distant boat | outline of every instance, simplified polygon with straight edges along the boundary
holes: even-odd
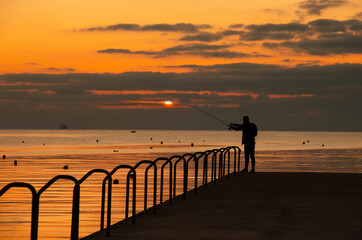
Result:
[[[61,123],[59,127],[59,129],[67,129],[68,128],[66,124],[62,123]]]
[[[131,133],[136,133],[136,130],[132,130]]]

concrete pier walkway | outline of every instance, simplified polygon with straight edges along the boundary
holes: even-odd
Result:
[[[166,239],[179,240],[203,239],[207,240],[218,239],[245,239],[250,240],[263,239],[294,240],[305,239],[310,240],[339,239],[337,240],[362,239],[362,174],[314,173],[251,173],[241,174],[224,178],[223,182],[218,181],[216,185],[210,184],[207,190],[202,189],[196,194],[189,192],[186,201],[178,196],[171,207],[164,203],[160,206],[156,215],[144,212],[137,216],[137,224],[133,225],[129,220],[118,223],[113,226],[111,236],[107,238],[105,231],[97,232],[82,240],[108,240],[121,239],[125,240],[152,239],[162,240]]]

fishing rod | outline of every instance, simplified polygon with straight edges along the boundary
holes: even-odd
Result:
[[[190,105],[186,105],[200,111],[201,112],[218,121],[229,127],[231,126],[225,122],[224,121],[209,113],[195,106]]]
[[[209,113],[202,109],[195,106],[181,103],[179,103],[179,104],[193,108],[199,111],[216,120],[229,127],[230,127],[230,124],[229,124],[213,115]],[[168,106],[173,105],[173,102],[169,100],[168,101],[164,101],[163,103]]]

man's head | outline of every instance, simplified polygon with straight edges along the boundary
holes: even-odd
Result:
[[[244,124],[245,123],[249,123],[250,121],[249,122],[249,117],[248,116],[244,116],[243,119]]]

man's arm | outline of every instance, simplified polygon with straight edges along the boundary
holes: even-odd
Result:
[[[243,129],[243,126],[239,124],[234,123],[230,123],[229,128],[229,130],[233,130],[238,131]]]

